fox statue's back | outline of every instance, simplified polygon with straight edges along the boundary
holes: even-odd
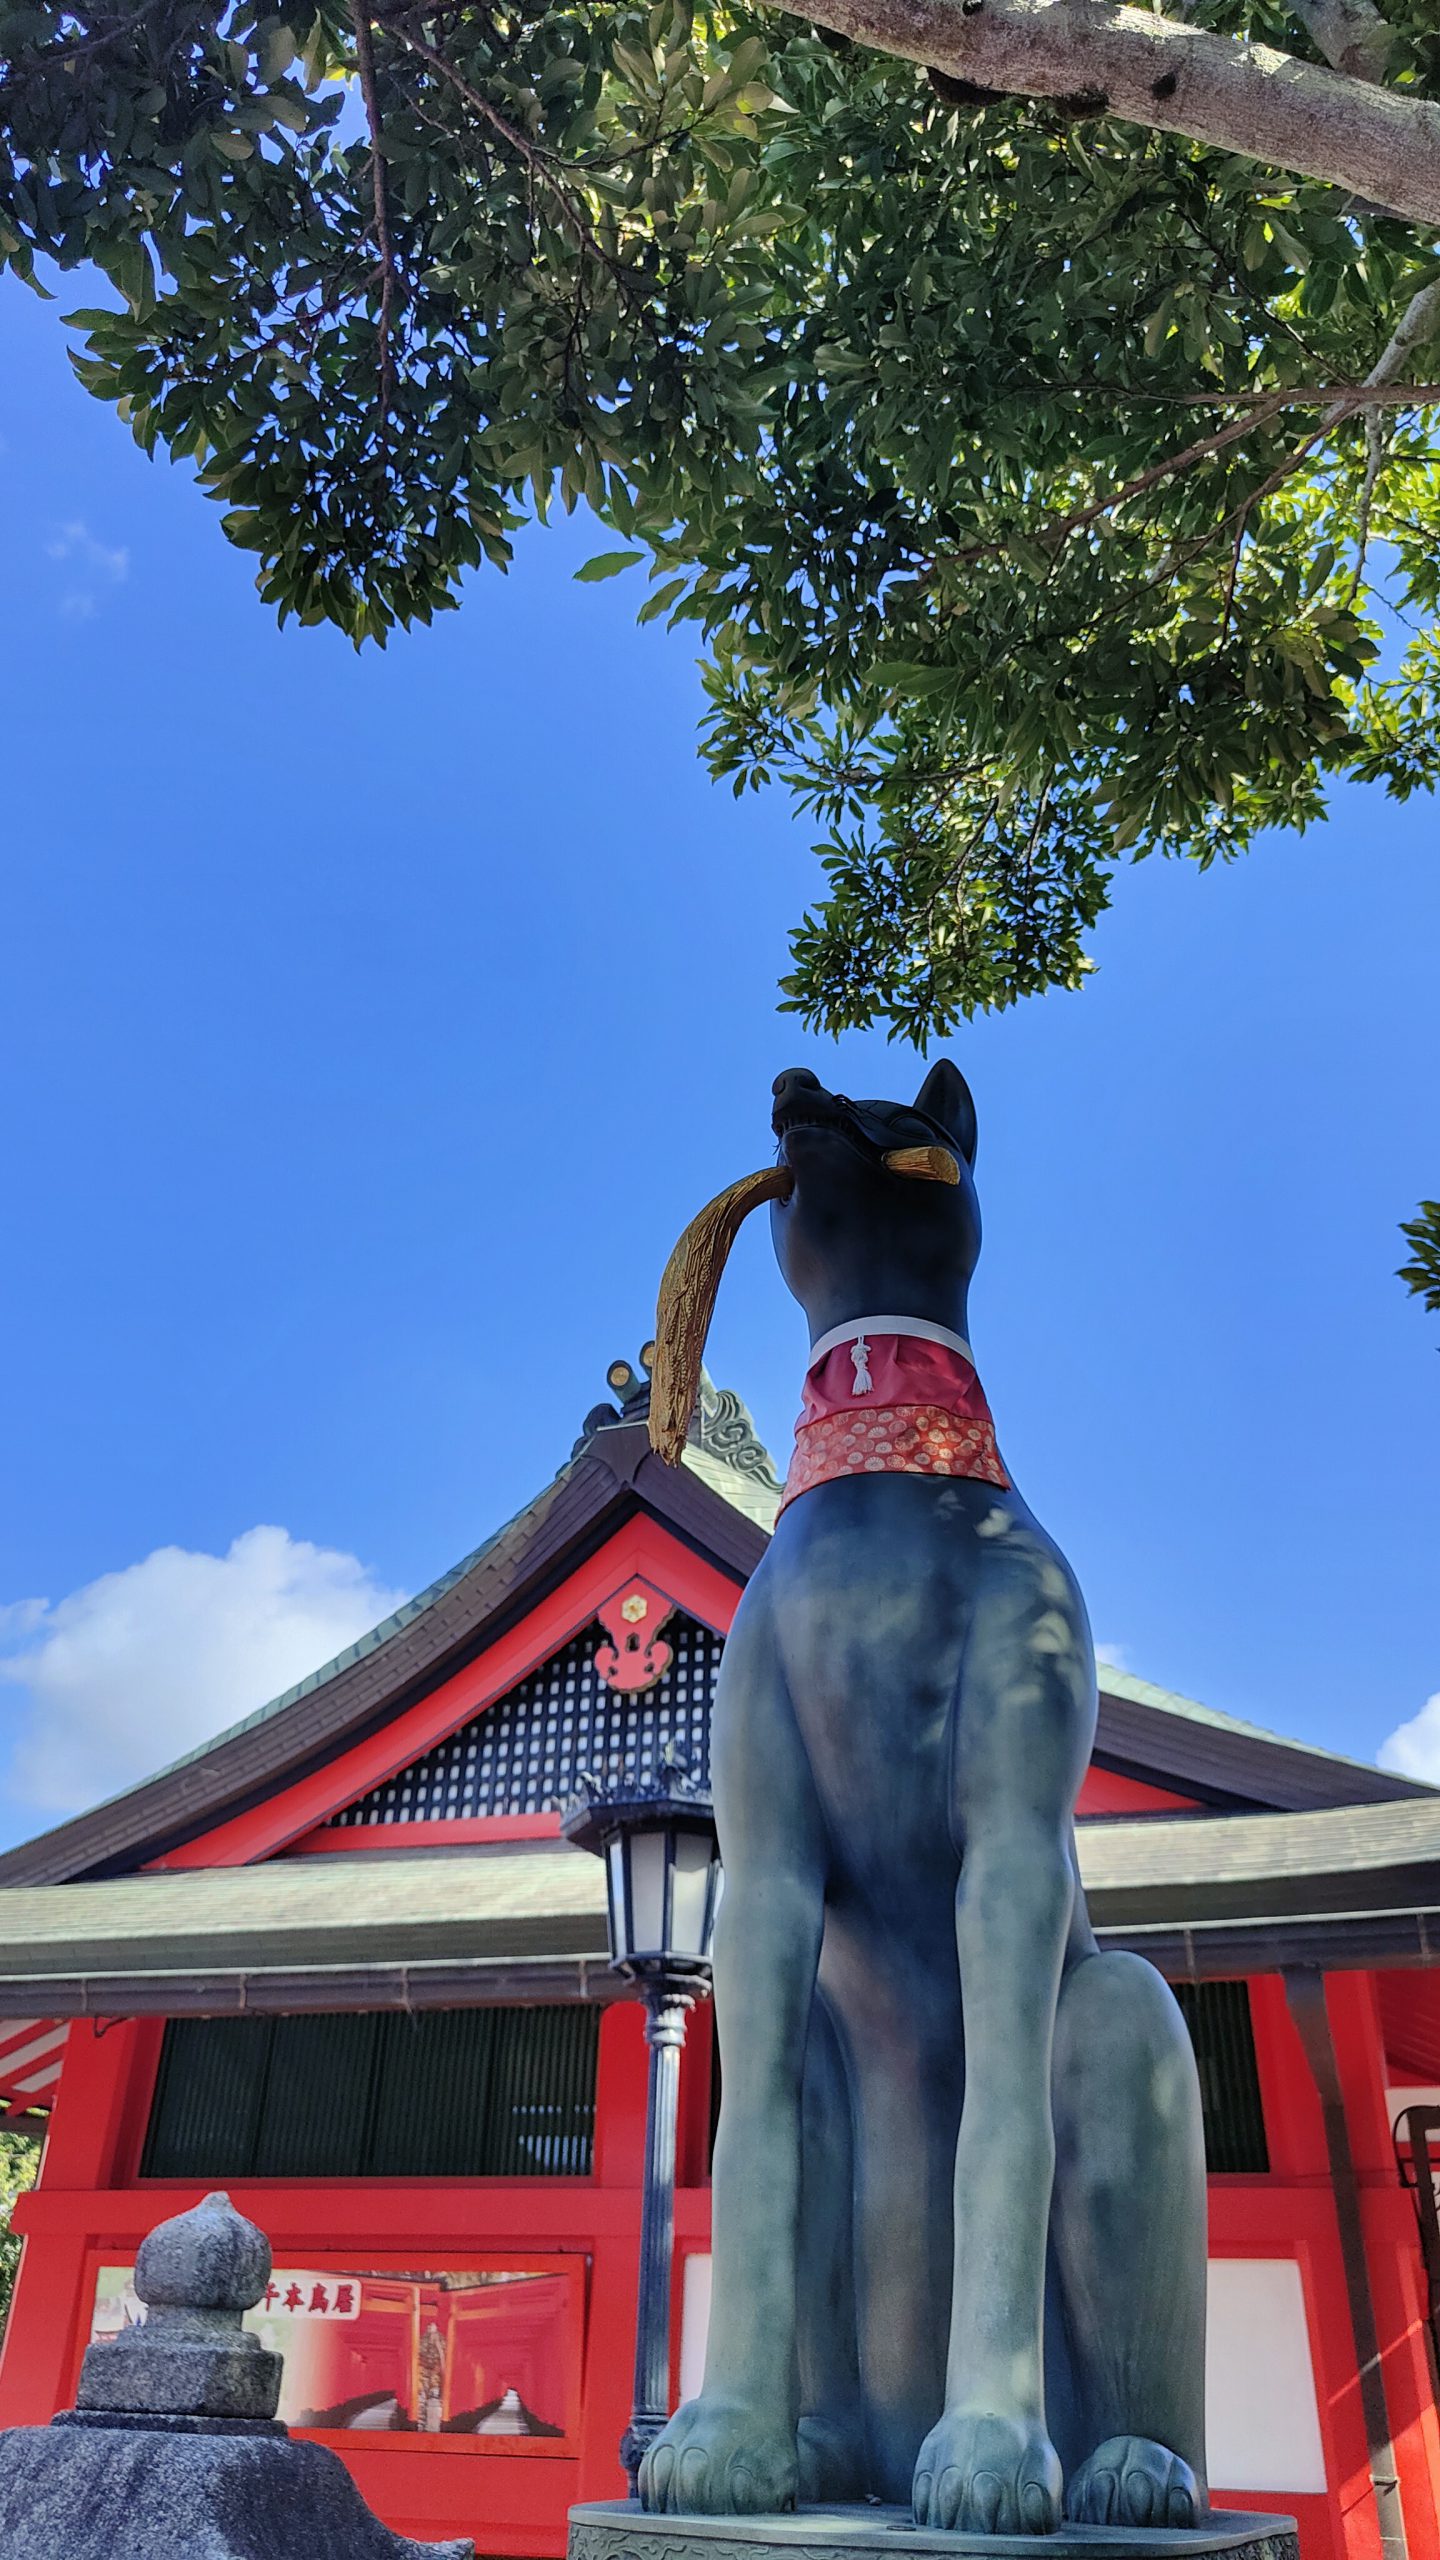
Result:
[[[1198,2084],[1187,2033],[1167,1986],[1140,1958],[1096,1949],[1077,1875],[1072,1815],[1094,1735],[1095,1667],[1084,1607],[1068,1564],[1011,1483],[969,1347],[967,1288],[979,1246],[973,1103],[948,1062],[929,1072],[913,1105],[847,1101],[801,1069],[777,1079],[773,1119],[783,1173],[771,1211],[779,1267],[810,1322],[811,1352],[794,1458],[772,1544],[746,1592],[726,1648],[712,1731],[715,1801],[727,1881],[715,1957],[724,2096],[715,2156],[713,2301],[704,2387],[652,2444],[641,2474],[645,2504],[676,2513],[765,2513],[809,2499],[912,2499],[917,2523],[982,2532],[1046,2532],[1061,2521],[1191,2525],[1206,2511],[1203,2429],[1205,2190]]]

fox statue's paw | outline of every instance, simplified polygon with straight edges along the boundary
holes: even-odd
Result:
[[[981,2534],[1039,2534],[1054,2531],[1061,2521],[1063,2485],[1060,2461],[1039,2419],[1016,2419],[985,2412],[947,2410],[921,2446],[914,2475],[913,2501],[916,2524],[933,2529]]]
[[[640,2469],[640,2501],[649,2512],[700,2515],[762,2514],[794,2511],[799,2494],[796,2434],[758,2406],[717,2395],[704,2394],[681,2407],[649,2448]]]
[[[1193,2528],[1207,2513],[1208,2502],[1191,2467],[1151,2439],[1118,2436],[1103,2443],[1075,2470],[1068,2487],[1066,2515],[1073,2522],[1096,2525]]]

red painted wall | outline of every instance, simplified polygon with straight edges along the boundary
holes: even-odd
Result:
[[[565,2511],[573,2500],[621,2493],[616,2447],[628,2413],[644,2132],[645,2052],[639,2007],[622,2002],[601,2019],[595,2170],[591,2179],[318,2184],[250,2183],[234,2190],[235,2202],[269,2233],[277,2262],[302,2264],[319,2252],[445,2267],[481,2250],[580,2259],[585,2273],[579,2428],[573,2449],[554,2453],[546,2440],[328,2436],[376,2510],[395,2528],[424,2538],[469,2531],[484,2551],[534,2560],[563,2550]],[[199,2188],[137,2181],[136,2169],[160,2042],[158,2022],[76,2027],[38,2189],[16,2209],[25,2244],[9,2338],[0,2365],[0,2424],[39,2423],[72,2400],[99,2264],[128,2261],[154,2221],[197,2200]],[[1338,2236],[1319,2109],[1278,1979],[1258,1978],[1251,1990],[1272,2163],[1269,2177],[1211,2180],[1211,2256],[1294,2257],[1302,2270],[1330,2494],[1288,2500],[1213,2483],[1217,2504],[1298,2510],[1305,2560],[1380,2560]],[[1395,2181],[1384,2114],[1379,2008],[1368,1976],[1335,1977],[1329,1999],[1355,2149],[1411,2560],[1440,2560],[1440,2460],[1413,2209]],[[708,2018],[701,2011],[685,2054],[676,2237],[680,2251],[708,2247]]]
[[[574,2258],[584,2273],[584,2321],[578,2356],[580,2415],[575,2449],[552,2453],[548,2439],[321,2435],[346,2462],[373,2508],[395,2529],[424,2538],[470,2532],[484,2552],[534,2556],[563,2550],[565,2510],[577,2498],[624,2494],[616,2449],[629,2409],[647,2060],[639,2008],[622,2003],[602,2013],[595,2174],[590,2179],[237,2184],[232,2200],[267,2231],[277,2263],[306,2264],[317,2254],[405,2260],[416,2268],[462,2266],[471,2252]],[[0,2372],[0,2425],[39,2424],[72,2401],[89,2328],[96,2270],[103,2263],[129,2263],[153,2223],[200,2200],[199,2186],[137,2180],[136,2169],[160,2044],[159,2026],[76,2027],[38,2188],[15,2216],[25,2244]],[[708,2190],[701,2184],[708,2113],[709,2038],[703,2013],[684,2060],[677,2235],[682,2247],[708,2240]]]

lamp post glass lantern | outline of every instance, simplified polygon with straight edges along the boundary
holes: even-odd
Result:
[[[689,2011],[711,1988],[711,1943],[721,1880],[711,1796],[692,1782],[678,1755],[667,1751],[656,1782],[623,1784],[609,1793],[587,1775],[586,1793],[564,1817],[565,1836],[604,1859],[611,1963],[636,1985],[645,2004],[649,2065],[633,2403],[620,2453],[634,2497],[642,2455],[669,2415],[670,2329],[679,2066]]]

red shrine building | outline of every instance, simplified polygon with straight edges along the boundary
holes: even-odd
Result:
[[[648,1451],[645,1379],[619,1362],[571,1457],[534,1501],[453,1570],[332,1662],[174,1767],[0,1859],[0,2095],[13,2121],[46,2119],[39,2183],[15,2210],[24,2249],[0,2371],[0,2426],[40,2422],[71,2402],[85,2345],[135,2318],[134,2253],[150,2226],[222,2185],[272,2239],[275,2272],[253,2320],[286,2357],[282,2417],[338,2450],[382,2518],[419,2538],[470,2533],[484,2555],[559,2555],[571,2501],[618,2494],[633,2345],[646,2073],[640,2009],[608,1968],[602,1867],[560,1837],[560,1812],[582,1777],[649,1771],[668,1744],[705,1774],[712,1691],[729,1621],[772,1525],[779,1485],[738,1398],[706,1386],[683,1466],[669,1471]],[[1200,2061],[1210,2173],[1209,2434],[1216,2503],[1297,2512],[1306,2560],[1440,2560],[1435,2334],[1440,2303],[1440,1793],[1250,1726],[1102,1666],[1098,1740],[1080,1806],[1080,1859],[1100,1939],[1149,1955],[1175,1984]],[[705,2008],[693,2017],[682,2070],[674,2330],[677,2393],[697,2387],[708,2306],[713,2037]]]

